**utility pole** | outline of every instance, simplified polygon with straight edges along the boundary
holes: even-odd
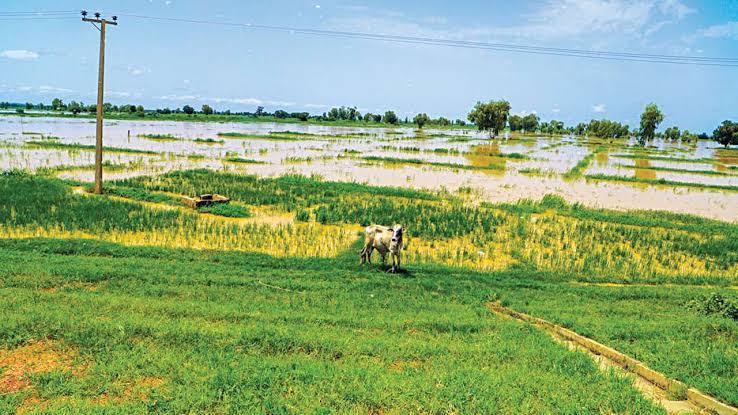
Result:
[[[94,193],[98,194],[102,194],[102,174],[103,130],[103,113],[104,68],[105,54],[105,43],[106,27],[108,24],[113,25],[117,25],[117,16],[112,16],[111,22],[101,17],[99,12],[94,13],[95,18],[87,18],[87,12],[82,10],[82,21],[89,22],[99,30],[100,34],[99,59],[98,86],[96,116],[97,120],[96,127],[96,141],[95,164],[95,180]],[[100,25],[99,28],[96,23]]]

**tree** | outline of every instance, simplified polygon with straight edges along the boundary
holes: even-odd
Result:
[[[62,100],[58,98],[54,98],[52,101],[52,109],[55,111],[57,111],[63,108],[63,104],[64,105]]]
[[[413,123],[417,124],[419,129],[422,129],[424,125],[426,125],[430,120],[429,116],[425,113],[421,113],[416,115],[413,119]]]
[[[192,115],[194,112],[194,108],[188,105],[186,105],[182,107],[182,112],[183,112],[188,115]]]
[[[713,139],[722,145],[726,148],[730,145],[738,145],[738,123],[733,122],[726,119],[718,128],[714,130],[713,135]]]
[[[395,125],[400,121],[394,111],[386,111],[383,118],[385,122],[391,124]]]
[[[508,123],[511,131],[518,131],[523,129],[523,119],[521,116],[517,115],[511,115],[509,118]]]
[[[263,115],[264,113],[264,107],[262,106],[257,106],[257,107],[256,111],[254,115],[257,117],[259,117]]]
[[[664,135],[665,139],[672,141],[677,141],[680,139],[681,135],[679,128],[675,126],[673,126],[668,128],[664,131]]]
[[[535,114],[529,114],[524,116],[522,120],[522,129],[527,132],[533,132],[537,130],[539,126],[539,121],[540,121],[539,117]]]
[[[81,105],[75,101],[71,101],[67,108],[70,111],[75,115],[77,115],[82,109]]]
[[[474,123],[480,131],[491,130],[496,137],[505,126],[510,110],[510,103],[504,99],[499,101],[491,101],[487,103],[478,102],[468,115],[469,121]]]
[[[28,102],[25,105],[25,109],[29,110],[33,109],[34,105],[32,103]]]
[[[277,110],[274,112],[274,116],[279,119],[284,119],[288,117],[289,115],[286,111],[282,110]]]
[[[687,143],[694,141],[696,141],[696,136],[693,134],[688,130],[684,130],[681,135],[681,141]]]
[[[207,104],[203,104],[201,108],[202,113],[205,115],[212,115],[214,111],[213,112],[213,108]]]
[[[435,122],[435,124],[442,126],[447,126],[451,125],[451,121],[444,117],[439,117]]]
[[[301,121],[307,121],[310,115],[308,112],[296,112],[298,113],[293,113],[289,115],[291,116],[289,117],[298,119]]]
[[[639,141],[643,146],[646,141],[650,141],[654,138],[656,130],[665,117],[656,104],[652,103],[647,105],[641,116],[639,135]]]

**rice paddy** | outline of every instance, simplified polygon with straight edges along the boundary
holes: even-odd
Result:
[[[0,413],[607,413],[662,414],[665,410],[633,388],[633,378],[602,370],[586,354],[570,350],[536,327],[491,313],[484,305],[489,300],[560,324],[643,361],[651,367],[730,404],[738,405],[738,323],[733,316],[738,302],[738,225],[735,221],[736,193],[709,180],[732,180],[735,158],[699,143],[690,147],[666,144],[644,149],[622,139],[613,143],[574,137],[529,137],[489,142],[466,130],[461,137],[451,133],[294,126],[203,124],[186,131],[175,125],[126,122],[112,126],[104,195],[89,194],[93,137],[74,133],[82,128],[72,119],[58,127],[40,123],[27,127],[40,134],[8,134],[0,122],[0,167],[0,311]],[[357,264],[365,225],[401,223],[405,229],[402,273],[389,275],[376,254],[371,266]],[[183,205],[182,197],[207,193],[227,194],[231,203],[195,209]],[[684,391],[670,391],[674,399],[684,398]],[[41,134],[60,138],[39,140]]]

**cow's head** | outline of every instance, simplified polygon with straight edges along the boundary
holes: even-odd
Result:
[[[396,247],[398,244],[402,243],[403,231],[404,231],[402,225],[398,224],[395,224],[391,229],[392,235],[390,247],[391,249]]]

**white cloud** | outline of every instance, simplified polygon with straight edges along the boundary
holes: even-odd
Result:
[[[593,111],[596,113],[605,113],[606,111],[606,105],[604,104],[597,104],[592,107],[592,111]]]
[[[680,20],[688,15],[697,12],[678,0],[662,0],[659,5],[660,11],[664,14],[673,16]]]
[[[105,91],[105,95],[110,96],[108,97],[127,98],[132,96],[129,92],[119,91]]]
[[[738,21],[733,21],[724,24],[716,25],[711,26],[704,29],[699,30],[696,35],[697,37],[714,38],[729,38],[738,40]]]
[[[339,30],[349,30],[378,33],[388,35],[415,36],[454,40],[481,41],[503,38],[520,39],[537,43],[551,40],[583,38],[587,36],[601,36],[607,34],[615,34],[632,38],[643,38],[659,30],[664,26],[682,19],[695,11],[687,6],[680,0],[548,0],[535,3],[539,5],[532,13],[524,16],[521,23],[509,26],[486,26],[451,29],[444,28],[445,20],[431,17],[410,18],[402,14],[388,10],[362,9],[362,14],[352,13],[354,17],[350,16],[342,16],[329,22],[332,28]],[[343,7],[349,11],[354,9]]]
[[[133,76],[137,76],[141,75],[145,73],[149,73],[152,71],[148,68],[144,67],[130,66],[130,64],[127,68],[128,73]]]
[[[560,111],[560,109],[559,108],[555,108],[550,111],[553,113],[559,113]]]
[[[4,57],[6,58],[18,60],[33,60],[38,59],[40,55],[36,52],[25,50],[6,50],[1,52],[0,53],[0,57]]]
[[[153,97],[156,99],[172,101],[194,100],[201,98],[199,96],[191,95],[165,95],[161,96]]]

